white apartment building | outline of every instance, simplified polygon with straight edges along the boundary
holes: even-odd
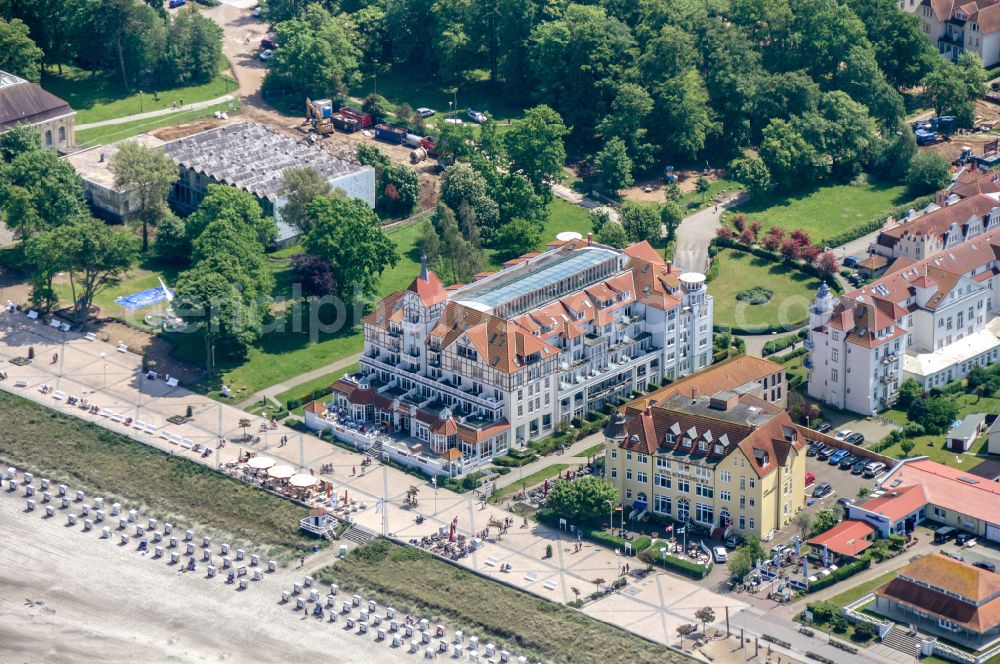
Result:
[[[899,0],[899,7],[904,11],[917,15],[928,38],[942,56],[954,60],[964,51],[974,52],[981,58],[985,66],[989,67],[1000,62],[1000,0]]]
[[[930,204],[921,215],[911,211],[904,219],[886,225],[870,248],[871,253],[891,259],[903,257],[911,260],[918,261],[959,245],[986,232],[1000,227],[1000,193],[988,194],[978,194],[965,198],[960,198],[956,195],[949,195],[942,206]]]
[[[354,422],[369,422],[388,433],[414,440],[420,454],[440,455],[466,470],[529,441],[552,433],[559,422],[581,417],[636,390],[702,369],[712,362],[713,299],[706,290],[704,274],[678,273],[646,242],[620,250],[581,239],[551,243],[545,252],[525,255],[496,272],[479,274],[472,283],[447,288],[425,264],[408,289],[388,295],[364,321],[365,345],[358,373],[336,382],[331,408],[346,409]]]
[[[964,377],[973,366],[990,364],[1000,358],[1000,327],[993,317],[1000,313],[1000,229],[994,229],[917,262],[905,257],[896,259],[884,276],[870,284],[835,299],[824,283],[810,311],[810,331],[805,345],[811,350],[808,359],[808,395],[831,405],[867,415],[892,405],[901,381],[911,377],[927,389]]]

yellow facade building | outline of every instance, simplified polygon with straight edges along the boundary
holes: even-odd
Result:
[[[709,529],[713,537],[721,538],[727,535],[753,535],[766,540],[777,530],[786,527],[804,503],[806,429],[793,423],[788,414],[777,405],[751,393],[726,390],[709,395],[695,391],[690,394],[677,393],[665,399],[650,400],[644,408],[632,402],[614,416],[606,429],[606,479],[615,485],[627,512],[636,509],[679,522],[699,524]]]

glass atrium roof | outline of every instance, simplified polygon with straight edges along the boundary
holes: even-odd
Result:
[[[454,300],[481,310],[493,310],[517,299],[590,269],[617,257],[616,253],[610,250],[596,247],[588,247],[574,251],[558,251],[551,257],[525,265],[521,265],[501,271],[495,277],[489,278],[461,289],[452,296]]]

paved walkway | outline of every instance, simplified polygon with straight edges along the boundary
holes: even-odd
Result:
[[[429,535],[458,518],[458,531],[470,537],[490,528],[483,547],[458,563],[548,600],[565,603],[574,599],[573,587],[589,593],[596,579],[614,580],[626,559],[605,548],[585,542],[581,551],[575,551],[576,539],[569,533],[537,524],[520,528],[521,519],[495,505],[481,505],[472,493],[457,494],[380,464],[359,475],[361,456],[281,425],[259,435],[262,441],[248,447],[334,483],[336,493],[345,492],[368,505],[356,515],[357,525],[407,541]],[[0,359],[9,378],[0,383],[2,389],[125,435],[143,443],[212,467],[235,460],[244,446],[231,442],[218,449],[219,436],[237,440],[243,432],[238,423],[247,413],[179,387],[171,389],[163,380],[146,381],[138,355],[117,352],[114,345],[85,339],[77,333],[63,333],[18,313],[0,313]],[[678,624],[695,622],[694,611],[711,605],[720,616],[728,606],[731,616],[747,607],[738,596],[714,592],[691,581],[665,573],[654,573],[641,580],[633,576],[626,592],[618,592],[584,606],[585,613],[666,645],[674,643]],[[63,394],[86,398],[120,419],[127,416],[159,428],[155,434],[140,432],[108,417],[91,415],[39,390],[44,383]],[[215,453],[207,459],[161,437],[166,432],[213,449]],[[419,488],[419,513],[425,516],[424,524],[415,524],[415,511],[403,504],[408,486]],[[6,361],[25,354],[33,347],[37,360],[21,368]],[[502,537],[490,523],[515,518],[515,525]],[[183,417],[190,407],[192,418],[181,425],[168,424],[167,417]],[[335,472],[323,475],[318,470],[322,464],[332,464]],[[379,498],[385,501],[381,515],[373,507]],[[510,563],[511,572],[500,572],[501,563]],[[256,431],[261,420],[255,418],[249,431]],[[54,352],[59,354],[58,363],[48,363]],[[278,446],[282,436],[288,436],[288,445]],[[552,547],[553,557],[546,558],[546,548]]]
[[[193,110],[198,110],[233,100],[233,96],[228,94],[217,98],[200,102],[189,104],[173,109],[163,109],[120,117],[92,123],[79,124],[75,126],[75,130],[79,131],[106,126],[126,123],[139,120],[161,117]]]
[[[260,390],[236,405],[240,408],[247,408],[261,402],[263,397],[277,401],[277,395],[297,386],[318,378],[326,374],[331,374],[350,367],[359,361],[360,353],[348,356],[318,368],[298,375],[292,378]]]
[[[742,192],[732,196],[719,205],[711,205],[685,218],[677,228],[673,262],[678,268],[685,271],[706,272],[709,266],[709,246],[721,224],[720,220],[723,212],[741,203],[745,197]]]

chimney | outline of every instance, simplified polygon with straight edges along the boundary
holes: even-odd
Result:
[[[672,274],[672,262],[667,260],[666,267],[667,274]]]
[[[653,399],[649,399],[647,403],[647,406],[644,413],[647,416],[651,415],[651,409],[654,404],[655,406],[655,400]]]
[[[698,394],[699,391],[697,387],[692,387],[691,390],[691,397],[693,403],[697,398]]]
[[[428,268],[427,263],[427,259],[426,255],[421,255],[421,264],[420,279],[426,282],[429,281]]]
[[[587,237],[587,243],[588,245],[592,244],[592,233],[590,232],[588,232]]]

